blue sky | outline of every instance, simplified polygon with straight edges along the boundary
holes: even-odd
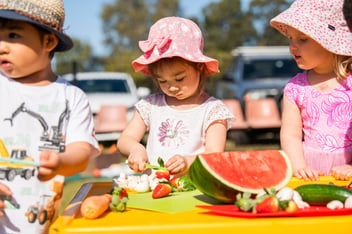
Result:
[[[66,17],[65,22],[65,32],[71,36],[80,39],[80,40],[90,44],[93,48],[94,53],[99,55],[104,54],[104,50],[102,30],[102,23],[100,17],[103,7],[103,3],[110,3],[115,0],[63,0],[65,8]],[[211,2],[215,2],[220,0],[180,0],[181,6],[184,10],[185,16],[194,16],[200,14],[203,7],[207,5]],[[250,0],[241,0],[244,2],[248,2]]]

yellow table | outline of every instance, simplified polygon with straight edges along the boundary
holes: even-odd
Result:
[[[170,234],[175,233],[179,234],[188,233],[248,233],[268,233],[273,234],[278,233],[291,234],[306,233],[347,234],[352,233],[352,215],[316,217],[287,217],[265,218],[240,218],[212,215],[208,214],[206,210],[202,209],[197,209],[193,211],[171,214],[128,208],[126,212],[120,213],[107,212],[103,217],[93,220],[87,220],[81,217],[79,213],[79,201],[88,195],[107,193],[111,188],[111,183],[94,183],[90,186],[83,186],[79,192],[69,205],[53,224],[50,229],[50,234],[87,233],[93,234],[110,233],[166,233]],[[325,183],[332,182],[339,185],[345,185],[350,182],[344,181],[336,181],[331,177],[322,177],[319,182],[302,182],[293,177],[288,186],[293,188],[304,183]],[[75,218],[71,219],[75,213]]]

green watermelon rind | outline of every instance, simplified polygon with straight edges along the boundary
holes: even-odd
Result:
[[[228,203],[232,202],[236,200],[236,195],[240,192],[248,192],[253,194],[257,194],[263,191],[263,189],[254,189],[244,188],[234,184],[230,183],[215,172],[211,173],[212,169],[208,165],[206,161],[199,154],[195,160],[192,164],[189,170],[189,175],[192,181],[196,185],[197,189],[206,195],[215,199],[223,202]],[[279,151],[286,162],[287,168],[286,176],[280,183],[273,186],[277,191],[287,185],[291,178],[293,173],[291,163],[287,155],[283,151]]]
[[[196,187],[196,188],[204,194],[216,200],[221,201],[227,203],[232,203],[236,198],[238,192],[230,187],[228,187],[215,178],[214,176],[210,174],[208,170],[205,170],[199,156],[197,156],[195,160],[190,167],[188,173],[190,178],[192,182]]]

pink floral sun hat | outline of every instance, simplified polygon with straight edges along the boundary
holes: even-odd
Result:
[[[307,35],[313,39],[330,52],[340,55],[352,56],[352,34],[350,31],[344,18],[342,9],[343,5],[343,0],[295,0],[289,8],[277,16],[273,18],[270,22],[271,25],[287,37],[287,25]]]
[[[148,65],[157,61],[163,58],[180,57],[186,60],[197,63],[204,63],[207,69],[205,69],[204,76],[209,76],[219,71],[218,65],[218,61],[212,58],[203,55],[203,39],[201,31],[197,25],[192,21],[188,19],[176,17],[167,17],[159,20],[152,26],[149,33],[148,40],[139,42],[139,47],[145,53],[133,61],[132,64],[136,72],[141,72],[149,76],[151,76]]]

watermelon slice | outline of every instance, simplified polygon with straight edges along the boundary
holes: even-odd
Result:
[[[282,151],[274,150],[263,150],[261,151],[234,151],[214,153],[204,154],[198,155],[190,167],[189,172],[189,176],[197,189],[206,195],[220,201],[227,203],[233,203],[236,199],[236,195],[240,192],[249,192],[253,194],[257,194],[267,188],[275,187],[277,190],[287,185],[292,176],[292,169],[291,164],[288,158]]]

